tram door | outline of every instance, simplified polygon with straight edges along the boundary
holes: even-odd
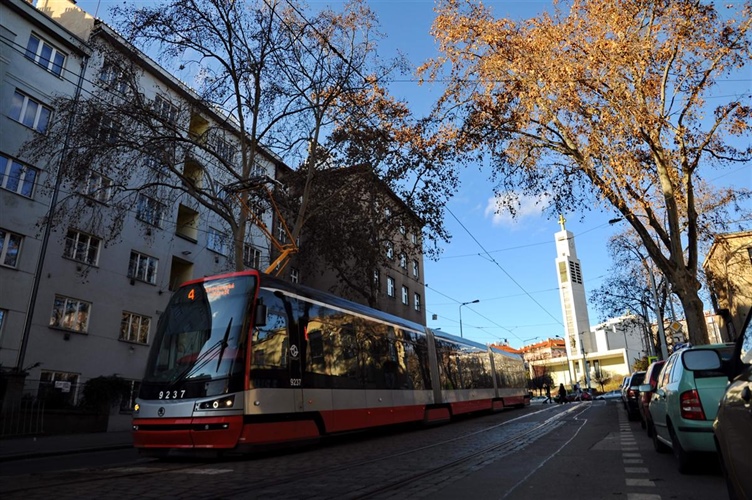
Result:
[[[293,391],[293,403],[296,411],[302,411],[305,409],[303,395],[303,377],[307,347],[307,340],[305,334],[306,323],[303,318],[300,309],[300,301],[286,296],[285,303],[288,314],[288,345],[287,352],[288,362],[289,386]]]

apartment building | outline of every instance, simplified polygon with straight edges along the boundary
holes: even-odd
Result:
[[[291,261],[291,281],[298,281],[315,288],[329,291],[345,298],[424,325],[426,321],[424,302],[425,290],[423,267],[422,234],[423,222],[370,168],[356,166],[326,170],[316,173],[320,179],[317,194],[329,205],[317,223],[315,214],[320,209],[313,206],[312,227],[305,228],[302,234],[303,245],[301,254]],[[345,248],[340,252],[327,252],[338,257],[322,258],[317,251],[306,246],[318,236],[321,245],[322,235],[313,235],[312,231],[320,231],[327,242]],[[353,253],[359,254],[358,263],[352,257]],[[332,217],[329,212],[332,208],[338,217]]]
[[[78,402],[83,384],[92,377],[116,375],[130,381],[136,391],[160,313],[174,288],[188,279],[235,269],[228,223],[189,194],[212,183],[220,188],[232,181],[215,160],[236,161],[240,131],[230,118],[200,100],[199,96],[105,25],[65,0],[41,0],[38,10],[23,0],[10,0],[1,4],[0,102],[1,152],[0,228],[3,245],[0,266],[0,361],[3,373],[3,399],[12,400],[19,392],[69,404]],[[51,161],[33,163],[19,153],[26,140],[45,133],[55,118],[55,97],[77,98],[83,111],[88,99],[143,100],[160,116],[160,125],[182,135],[189,147],[170,151],[183,176],[178,179],[165,168],[163,151],[155,151],[154,162],[137,155],[121,164],[93,161],[89,170],[70,177],[56,176],[66,152],[64,143]],[[245,265],[264,269],[269,261],[269,241],[263,234],[251,225],[246,236]],[[89,117],[93,140],[105,146],[120,132],[117,116]],[[280,161],[268,153],[256,160],[252,175],[273,177]],[[136,87],[124,78],[125,69],[114,61],[128,61],[135,67]],[[270,208],[257,204],[258,216],[269,226],[273,225]],[[148,190],[136,189],[147,177],[154,185]],[[119,228],[115,239],[103,235],[113,227]],[[129,204],[124,211],[115,212],[115,204]],[[53,213],[54,224],[45,224],[47,213]]]
[[[202,101],[200,96],[108,27],[67,0],[39,0],[36,8],[25,0],[3,0],[0,10],[0,240],[0,402],[16,402],[21,394],[63,405],[79,403],[83,385],[93,377],[116,375],[130,382],[135,395],[159,317],[174,289],[186,280],[236,269],[230,226],[195,193],[202,190],[213,200],[228,200],[222,190],[234,181],[225,168],[240,160],[238,142],[243,134],[231,117]],[[403,252],[402,240],[420,248],[420,220],[408,213],[405,225],[388,238],[393,246],[383,245],[387,264],[374,269],[379,309],[425,324],[421,251]],[[98,112],[94,104],[106,101],[117,103],[142,102],[154,119],[147,124],[173,141],[154,142],[153,155],[144,155],[140,142],[150,140],[147,135],[128,137],[138,151],[128,155],[124,122],[131,109],[112,107],[120,112]],[[55,129],[61,139],[50,158],[33,159],[23,151],[23,145],[61,125],[60,96],[79,107],[70,131]],[[243,267],[265,270],[277,255],[267,235],[250,221],[244,240]],[[293,263],[284,268],[283,278],[335,292],[335,275],[302,268]],[[70,173],[67,138],[83,137],[72,127],[88,125],[91,162]],[[292,170],[274,155],[263,150],[253,166],[252,177],[274,179]],[[281,222],[267,203],[251,194],[249,206],[265,226],[281,236]],[[374,185],[389,201],[381,206],[384,216],[407,213],[405,205],[390,190],[374,179]],[[127,413],[131,401],[123,401],[122,410]],[[328,268],[319,261],[313,268]]]
[[[752,307],[752,230],[731,233],[717,234],[703,264],[703,269],[707,276],[714,307],[720,317],[721,327],[724,331],[723,339],[733,341],[741,334],[744,322]],[[712,316],[705,315],[709,325],[709,331],[712,339],[717,324]]]

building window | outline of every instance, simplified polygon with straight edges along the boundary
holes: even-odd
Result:
[[[137,200],[136,215],[137,219],[157,227],[161,227],[163,218],[164,206],[158,201],[140,193]]]
[[[127,84],[123,70],[115,64],[106,61],[99,74],[99,79],[102,85],[121,94],[125,93],[127,89]]]
[[[419,244],[418,243],[418,237],[416,233],[412,233],[411,236],[411,242],[415,245]]]
[[[278,221],[277,222],[277,240],[281,243],[283,244],[287,242],[287,232],[285,226],[285,224],[280,220]]]
[[[222,255],[227,255],[228,251],[227,239],[228,239],[227,235],[215,228],[210,227],[209,229],[207,241],[207,248]]]
[[[108,115],[103,114],[97,119],[95,119],[95,128],[90,132],[99,142],[110,144],[115,144],[119,139],[121,127],[120,123]]]
[[[406,229],[404,225],[405,224],[400,223],[399,226],[399,232],[403,235],[407,234],[406,233]]]
[[[91,303],[68,297],[56,295],[54,300],[54,304],[49,326],[68,330],[80,333],[86,333],[88,328],[88,323],[91,307]]]
[[[132,250],[130,257],[128,273],[128,277],[152,284],[156,284],[158,264],[158,259],[133,251]]]
[[[9,116],[20,123],[41,133],[45,133],[49,123],[52,111],[50,108],[44,105],[19,91],[15,91]]]
[[[399,264],[401,268],[406,270],[407,268],[407,259],[406,254],[402,253],[400,253],[399,256]]]
[[[41,371],[37,397],[41,401],[45,401],[45,409],[57,409],[75,406],[78,402],[79,379],[79,375],[75,373],[43,371]]]
[[[3,335],[3,328],[7,317],[8,311],[5,309],[0,309],[0,339],[2,339]]]
[[[36,63],[43,68],[58,76],[61,76],[66,56],[66,55],[45,41],[33,34],[29,38],[26,51],[26,57]]]
[[[36,180],[38,177],[38,170],[34,168],[20,163],[0,153],[0,187],[7,190],[26,197],[31,198],[33,194]]]
[[[569,261],[570,273],[571,279],[573,283],[577,283],[582,284],[582,276],[579,262]]]
[[[248,244],[244,244],[244,248],[243,261],[245,266],[256,269],[260,269],[261,263],[261,251],[254,247]]]
[[[214,150],[215,154],[221,159],[228,163],[232,163],[234,158],[235,153],[235,149],[231,143],[223,138],[218,135],[220,134],[214,133],[210,145]]]
[[[130,384],[130,389],[128,397],[123,397],[120,402],[120,407],[119,409],[121,413],[132,413],[134,409],[134,405],[140,389],[141,382],[134,380],[125,381]]]
[[[171,124],[175,124],[177,120],[178,110],[177,106],[175,105],[166,98],[160,95],[157,95],[154,101],[154,110],[157,115],[166,122]]]
[[[412,263],[412,274],[415,279],[419,279],[419,263],[417,260],[413,260]]]
[[[113,181],[110,179],[96,172],[91,171],[87,179],[84,194],[88,197],[102,203],[107,203],[111,198]]]
[[[300,282],[299,271],[297,268],[291,268],[290,275],[291,282],[296,284]]]
[[[392,242],[386,242],[385,247],[386,245],[386,257],[391,260],[395,259],[394,258],[394,250]]]
[[[374,286],[378,291],[380,288],[380,273],[378,270],[374,270],[373,273],[373,282]]]
[[[122,317],[119,340],[143,344],[147,344],[149,334],[151,318],[124,311]]]
[[[69,230],[66,236],[64,251],[64,257],[91,265],[97,266],[101,244],[101,240],[92,236],[78,232],[79,231]]]
[[[0,229],[0,264],[7,267],[16,268],[23,238],[22,236],[2,229]]]
[[[421,298],[420,294],[416,293],[414,295],[414,310],[418,312],[422,311],[421,310]]]
[[[394,278],[391,277],[387,277],[387,295],[390,297],[395,297],[395,282]]]
[[[401,292],[402,302],[404,305],[409,305],[409,291],[407,287],[406,286],[402,286],[401,288]]]
[[[249,174],[249,177],[263,177],[267,175],[266,169],[259,163],[258,162],[254,162],[254,163]]]

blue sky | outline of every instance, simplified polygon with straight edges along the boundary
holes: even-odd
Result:
[[[494,214],[493,205],[494,194],[488,171],[479,167],[463,170],[458,193],[448,204],[445,222],[452,236],[451,242],[445,245],[441,260],[424,262],[425,300],[428,326],[456,334],[460,333],[460,304],[478,299],[478,303],[462,306],[462,330],[465,337],[483,343],[507,342],[515,347],[564,333],[554,262],[555,252],[554,234],[561,229],[556,219],[547,219],[531,202],[516,220]],[[386,59],[399,48],[416,66],[435,54],[435,44],[428,31],[434,18],[433,0],[374,0],[371,5],[379,17],[383,31],[387,36],[379,52]],[[614,212],[566,213],[566,228],[574,234],[578,257],[581,261],[586,293],[602,284],[610,265],[605,243],[611,235],[624,228],[623,223],[611,226],[607,221],[617,216]],[[416,113],[426,113],[440,89],[417,85],[413,78],[407,77],[394,83],[390,89],[394,95],[407,101]],[[529,1],[488,0],[483,3],[492,7],[496,16],[520,19],[534,16],[553,5],[551,1]],[[729,173],[721,172],[713,181],[720,185],[752,185],[752,169],[748,166]],[[750,73],[748,67],[745,75],[718,90],[724,96],[750,93]],[[77,6],[93,14],[98,11],[99,17],[107,21],[107,10],[116,0],[79,0]],[[591,325],[599,323],[602,319],[592,307],[589,312]],[[338,5],[344,2],[309,1],[309,5]]]

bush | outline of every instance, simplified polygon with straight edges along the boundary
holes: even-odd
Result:
[[[129,397],[131,388],[130,382],[116,375],[110,376],[102,376],[90,379],[85,385],[83,389],[83,397],[81,405],[85,408],[90,409],[99,413],[109,413],[111,407],[117,406],[123,398]]]

